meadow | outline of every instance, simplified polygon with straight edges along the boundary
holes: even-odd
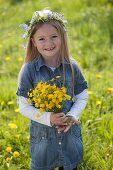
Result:
[[[71,54],[79,64],[88,82],[89,86],[88,92],[89,96],[88,105],[81,115],[81,121],[83,138],[84,148],[84,161],[78,168],[78,170],[113,170],[113,0],[70,0],[72,1],[64,0],[24,0],[0,0],[0,73],[0,170],[30,170],[30,161],[29,138],[29,125],[30,121],[19,113],[18,102],[16,94],[18,80],[18,74],[24,60],[25,50],[21,45],[27,43],[20,37],[23,33],[19,26],[22,23],[27,22],[28,17],[30,20],[34,10],[40,10],[46,7],[50,7],[51,9],[59,12],[63,12],[65,17],[68,21],[68,31],[70,51]]]

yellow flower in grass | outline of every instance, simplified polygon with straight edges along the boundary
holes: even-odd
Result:
[[[3,100],[1,103],[1,105],[2,107],[5,103]]]
[[[102,104],[102,101],[98,100],[97,102],[96,100],[96,105],[99,106],[103,105]]]
[[[14,101],[8,101],[7,104],[10,105],[14,104]]]
[[[21,58],[20,56],[18,59],[19,62],[22,62],[23,60],[22,56]]]
[[[12,129],[16,129],[17,127],[17,125],[13,123],[9,123],[8,126]]]
[[[14,110],[17,114],[19,112],[19,108],[17,108]]]
[[[111,87],[110,86],[107,90],[108,93],[113,93],[113,88]]]
[[[12,147],[7,147],[6,150],[9,154],[12,150]]]
[[[14,158],[18,158],[20,155],[18,151],[14,151],[13,156]]]
[[[100,74],[96,74],[96,78],[101,79],[102,77],[102,75]]]
[[[88,91],[89,96],[90,95],[93,94],[93,91]]]
[[[10,61],[12,59],[9,57],[10,56],[6,57],[5,58],[6,61]]]
[[[12,159],[8,157],[6,159],[7,163],[8,162]]]
[[[0,48],[4,47],[2,46],[4,45],[0,44]]]
[[[14,138],[19,139],[20,136],[18,134],[14,136],[16,137]]]

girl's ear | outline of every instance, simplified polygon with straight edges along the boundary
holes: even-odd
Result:
[[[34,39],[32,37],[31,40],[34,46],[36,47],[36,44]]]

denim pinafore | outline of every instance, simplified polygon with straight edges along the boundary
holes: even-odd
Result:
[[[30,139],[31,161],[31,166],[32,170],[50,170],[56,167],[60,167],[63,166],[65,170],[71,170],[81,163],[83,159],[83,147],[80,124],[76,124],[71,127],[67,133],[62,132],[58,134],[57,128],[56,130],[55,126],[50,127],[31,120],[30,129]],[[61,76],[60,85],[62,82],[63,72],[63,68],[62,64],[57,68],[56,68],[54,72],[49,68],[46,66],[42,57],[41,56],[38,60],[34,60],[33,62],[24,65],[21,75],[21,77],[18,89],[16,95],[21,96],[28,97],[26,93],[30,90],[28,89],[35,87],[39,81],[47,81],[55,77],[60,75]],[[84,78],[79,68],[76,63],[73,63],[74,72],[75,74],[74,87],[74,91],[75,95],[79,94],[80,93],[85,89],[87,88],[87,83]],[[72,83],[71,68],[69,63],[65,60],[64,64],[65,68],[65,85],[67,89],[67,93],[72,96]],[[63,108],[63,112],[66,114],[70,109],[73,104],[72,100],[68,101],[66,101]],[[59,81],[55,83],[58,85]]]

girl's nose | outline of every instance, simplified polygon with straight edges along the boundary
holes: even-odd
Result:
[[[46,41],[46,45],[50,45],[53,44],[53,40],[50,39]]]

